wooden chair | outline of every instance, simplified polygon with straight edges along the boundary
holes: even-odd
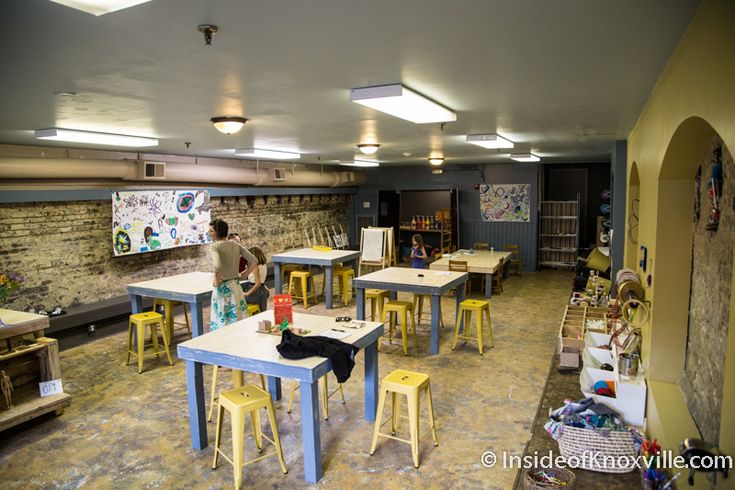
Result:
[[[504,264],[504,260],[500,258],[497,271],[492,276],[492,286],[493,290],[498,292],[499,294],[503,294],[503,280]]]
[[[449,260],[449,270],[456,272],[469,272],[468,269],[467,261],[461,261]],[[470,287],[470,281],[468,280],[465,284],[465,294],[469,294],[471,290]]]
[[[509,267],[510,271],[515,270],[519,276],[522,275],[522,262],[520,256],[520,250],[519,245],[515,244],[504,244],[504,250],[511,253],[509,260],[510,264]]]
[[[490,248],[490,244],[488,243],[474,243],[473,245],[473,249],[476,250],[489,250]]]

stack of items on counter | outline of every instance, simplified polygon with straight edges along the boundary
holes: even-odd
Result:
[[[638,449],[642,443],[643,439],[639,429],[625,425],[619,413],[606,405],[595,402],[591,397],[577,401],[568,399],[564,401],[565,405],[551,413],[549,421],[545,424],[545,428],[553,439],[558,440],[565,426],[597,430],[618,431],[630,431],[635,437],[636,444]]]

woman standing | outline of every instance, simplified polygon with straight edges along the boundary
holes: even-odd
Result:
[[[239,267],[240,257],[244,257],[248,264],[247,268],[243,274],[247,276],[257,267],[258,261],[249,251],[234,241],[227,239],[229,227],[225,220],[217,219],[210,222],[209,235],[213,243],[210,250],[214,267],[213,293],[211,303],[210,332],[248,316],[247,304],[239,283]]]

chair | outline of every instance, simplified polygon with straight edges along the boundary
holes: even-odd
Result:
[[[353,268],[349,267],[345,268],[340,265],[333,267],[332,280],[338,279],[339,289],[339,294],[343,299],[344,306],[348,306],[352,291],[350,280],[354,280],[355,272]],[[325,296],[326,286],[326,273],[322,286],[322,296]]]
[[[473,245],[473,249],[476,250],[488,250],[491,248],[490,247],[489,243],[474,243]]]
[[[144,357],[148,357],[155,356],[160,359],[158,340],[158,329],[160,328],[165,353],[170,365],[173,365],[169,350],[169,342],[166,333],[162,315],[155,312],[144,312],[131,315],[129,322],[128,340],[126,366],[130,364],[130,358],[131,354],[137,355],[138,373],[142,373],[143,363]],[[145,354],[145,328],[149,326],[152,346],[154,352],[149,354]],[[132,351],[133,345],[133,340],[134,330],[137,342],[136,351]]]
[[[220,402],[218,410],[213,464],[211,469],[216,469],[218,464],[218,458],[220,454],[233,465],[234,472],[235,488],[239,489],[242,482],[242,467],[270,456],[277,455],[283,473],[287,474],[287,470],[283,456],[273,404],[269,394],[255,385],[247,385],[220,394]],[[263,442],[264,438],[276,447],[275,453],[262,455],[243,463],[244,423],[246,414],[250,415],[256,447],[259,453],[262,452]],[[233,458],[229,459],[220,448],[222,425],[225,409],[229,412],[231,417]],[[260,414],[261,409],[266,410],[271,427],[273,439],[269,438],[262,432]]]
[[[174,332],[174,308],[177,306],[181,306],[185,317],[185,325],[190,339],[192,336],[187,310],[186,304],[182,302],[157,298],[154,298],[153,309],[154,312],[159,312],[159,309],[163,309],[164,323],[166,327],[164,331],[168,338],[169,343],[170,345]]]
[[[339,391],[343,405],[346,403],[344,395],[342,383],[338,383],[338,388],[331,393],[329,393],[328,378],[328,374],[318,380],[323,406],[324,420],[328,420],[329,414],[328,400]],[[291,391],[290,398],[287,410],[287,413],[291,413],[296,391],[299,387],[299,382],[293,380],[291,387]]]
[[[504,263],[504,259],[500,259],[498,264],[498,268],[496,272],[492,276],[492,284],[493,290],[498,292],[499,294],[503,294],[503,285]]]
[[[463,261],[449,260],[449,270],[456,272],[468,272],[468,266],[467,261]],[[471,290],[469,279],[465,284],[465,294],[469,294]]]
[[[365,299],[371,299],[371,315],[370,317],[371,321],[375,321],[376,307],[377,302],[378,317],[379,319],[383,317],[384,302],[390,299],[390,290],[370,289],[365,289]]]
[[[373,456],[377,446],[378,437],[384,437],[410,444],[412,452],[413,463],[415,468],[419,467],[420,412],[420,394],[425,391],[427,400],[429,421],[434,446],[438,446],[430,384],[430,377],[426,374],[399,369],[386,376],[381,382],[378,405],[378,409],[370,452]],[[380,428],[383,424],[382,420],[387,394],[391,394],[391,435],[381,433]],[[410,440],[395,437],[399,424],[399,420],[401,417],[409,419],[409,426]],[[399,395],[406,395],[408,408],[408,417],[400,416],[400,400]]]
[[[280,269],[281,271],[281,284],[285,284],[288,282],[284,282],[284,277],[289,278],[291,272],[296,271],[301,271],[305,270],[305,266],[298,264],[282,264]]]
[[[484,300],[465,300],[461,302],[456,321],[455,332],[451,350],[454,350],[459,339],[466,340],[477,340],[480,354],[482,356],[484,349],[483,332],[484,322],[483,313],[487,316],[487,320],[489,332],[489,344],[491,348],[494,346],[492,332],[492,327],[490,317],[490,313],[489,302]],[[477,337],[470,336],[472,313],[476,313],[476,325]],[[460,326],[463,325],[463,330],[460,335]]]
[[[304,308],[308,310],[308,299],[309,293],[308,289],[309,281],[311,284],[311,296],[313,297],[315,305],[317,301],[314,285],[314,279],[311,272],[307,271],[294,271],[290,273],[288,293],[290,295],[295,299],[301,297],[304,304]],[[297,280],[297,286],[300,285],[301,295],[298,294],[294,285],[294,280]],[[292,292],[297,294],[292,294]]]
[[[401,327],[402,343],[404,355],[408,355],[407,347],[408,327],[408,322],[410,317],[416,347],[418,347],[416,332],[416,326],[413,314],[413,303],[403,301],[389,300],[384,307],[380,322],[386,322],[386,314],[389,319],[389,335],[388,337],[389,343],[392,343],[394,327],[397,320],[399,315],[401,315]],[[395,313],[396,321],[394,322],[393,312]]]
[[[519,245],[515,244],[504,244],[504,250],[511,253],[509,260],[510,262],[509,267],[510,271],[515,270],[520,277],[522,274],[522,261],[520,257],[520,250]]]

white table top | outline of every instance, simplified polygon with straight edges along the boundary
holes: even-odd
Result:
[[[188,273],[171,276],[130,284],[128,286],[128,291],[141,290],[162,291],[174,293],[187,294],[194,294],[211,293],[213,286],[213,273],[209,272],[192,272]]]
[[[11,326],[33,321],[39,321],[48,320],[48,316],[44,315],[35,314],[27,312],[5,309],[0,309],[0,318],[6,325]]]
[[[273,322],[274,318],[272,310],[268,310],[182,343],[178,346],[182,351],[191,350],[203,353],[222,354],[235,357],[244,358],[258,362],[310,369],[314,368],[327,361],[325,357],[313,357],[297,360],[289,360],[282,357],[275,348],[281,341],[281,336],[256,332],[258,327],[258,321],[267,319]],[[342,323],[335,322],[334,317],[306,314],[293,312],[294,326],[310,330],[309,336],[319,335],[320,332],[333,328],[352,333],[341,341],[363,347],[361,340],[377,329],[381,329],[383,324],[379,322],[363,322],[365,326],[357,329],[345,328]]]
[[[423,269],[396,267],[390,267],[360,276],[355,279],[356,285],[362,282],[373,283],[373,282],[388,285],[415,287],[441,288],[460,279],[468,274],[460,272],[439,271]]]
[[[430,270],[449,271],[449,260],[460,261],[466,261],[467,263],[469,272],[478,273],[489,273],[491,274],[496,272],[501,259],[506,260],[513,254],[511,252],[497,251],[480,251],[476,250],[471,254],[466,250],[460,250],[452,254],[446,254],[440,259],[430,264]]]
[[[270,260],[280,262],[287,262],[292,259],[302,259],[320,261],[325,261],[336,262],[341,260],[345,260],[359,256],[360,251],[348,250],[343,250],[319,251],[312,248],[303,248],[301,249],[293,250],[273,255]]]

